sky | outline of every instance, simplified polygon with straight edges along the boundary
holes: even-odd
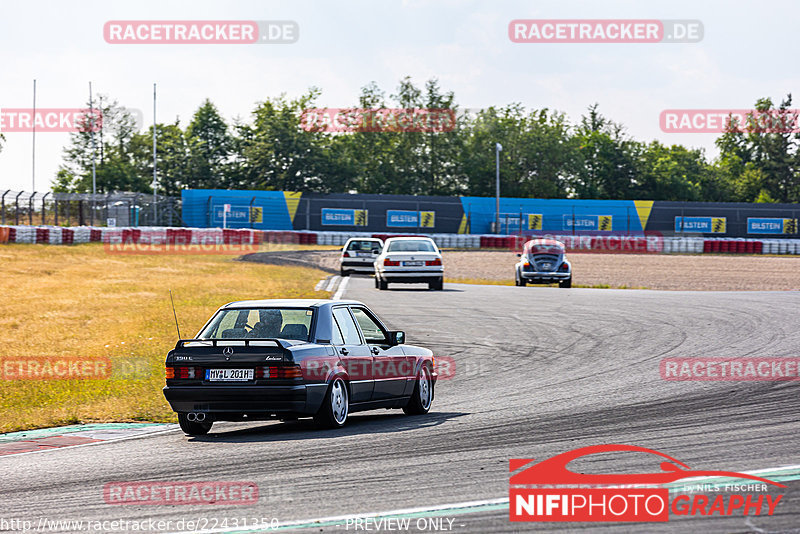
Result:
[[[390,95],[403,77],[410,76],[418,86],[435,77],[444,91],[453,91],[460,107],[475,108],[521,103],[528,108],[547,108],[565,112],[573,123],[595,102],[602,114],[624,125],[632,138],[702,148],[713,158],[715,133],[666,133],[660,129],[659,116],[664,109],[750,109],[758,98],[771,97],[776,103],[800,86],[800,75],[795,56],[800,44],[797,26],[800,4],[794,0],[727,1],[681,0],[620,1],[604,0],[585,1],[323,0],[192,1],[138,0],[134,2],[3,0],[3,16],[0,20],[0,108],[31,108],[33,79],[37,80],[37,108],[77,108],[88,102],[88,86],[127,107],[141,111],[146,129],[152,122],[154,82],[158,86],[157,121],[187,123],[204,98],[212,100],[226,119],[248,119],[257,102],[282,94],[298,97],[313,86],[323,89],[318,107],[346,107],[355,105],[361,88],[373,80]],[[694,19],[703,22],[704,38],[697,43],[513,43],[508,36],[509,22],[516,19]],[[109,20],[215,20],[296,21],[300,37],[292,44],[109,44],[104,39],[103,26]],[[36,134],[35,175],[31,133],[8,132],[0,158],[0,190],[27,190],[48,191],[70,135],[43,131]]]

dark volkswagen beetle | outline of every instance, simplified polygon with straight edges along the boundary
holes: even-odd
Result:
[[[288,299],[231,302],[217,310],[195,339],[180,340],[167,356],[165,397],[178,415],[180,426],[189,435],[207,434],[214,421],[241,421],[313,417],[323,427],[342,427],[351,412],[381,408],[401,408],[408,414],[425,414],[430,409],[437,377],[433,355],[428,349],[404,344],[405,332],[388,330],[372,311],[359,301],[348,301]]]

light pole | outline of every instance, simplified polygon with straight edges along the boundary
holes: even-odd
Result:
[[[92,82],[89,82],[90,110],[90,133],[92,149],[92,208],[90,220],[90,225],[94,227],[94,222],[96,207],[96,149],[94,133],[94,115],[92,89]]]
[[[500,202],[500,188],[499,165],[499,154],[502,149],[502,145],[500,143],[496,143],[496,212],[495,229],[495,233],[500,234],[499,216]]]
[[[35,143],[36,121],[36,81],[34,78],[33,83],[33,117],[32,140],[32,191],[36,192],[35,183]]]
[[[153,156],[153,180],[152,184],[153,192],[154,219],[153,226],[158,226],[158,222],[157,189],[158,185],[157,176],[157,135],[156,112],[156,85],[154,82],[153,103]]]

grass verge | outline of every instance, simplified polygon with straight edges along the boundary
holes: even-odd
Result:
[[[101,244],[65,246],[11,244],[0,246],[0,295],[0,426],[0,432],[5,432],[82,422],[131,421],[173,422],[177,420],[162,395],[164,357],[177,338],[169,297],[171,288],[183,337],[192,337],[219,306],[230,301],[254,298],[327,298],[329,293],[313,291],[314,284],[326,274],[311,268],[285,267],[235,261],[232,255],[118,255],[107,254]],[[113,371],[107,380],[8,380],[7,362],[50,357],[110,358]]]

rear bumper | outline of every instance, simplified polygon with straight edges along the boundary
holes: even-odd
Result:
[[[374,263],[350,262],[341,262],[341,270],[345,271],[360,272],[370,273],[374,273]]]
[[[546,283],[566,280],[571,278],[571,272],[528,272],[522,271],[521,275],[526,281],[535,282]]]
[[[439,270],[394,270],[390,271],[386,270],[380,270],[378,273],[380,277],[388,282],[398,282],[419,283],[433,281],[437,281],[443,278],[443,269]]]
[[[172,409],[177,412],[203,412],[218,420],[225,420],[227,415],[235,419],[244,414],[259,417],[267,417],[271,415],[313,415],[319,410],[326,391],[326,384],[259,385],[196,385],[186,386],[182,385],[164,386],[163,392]]]

